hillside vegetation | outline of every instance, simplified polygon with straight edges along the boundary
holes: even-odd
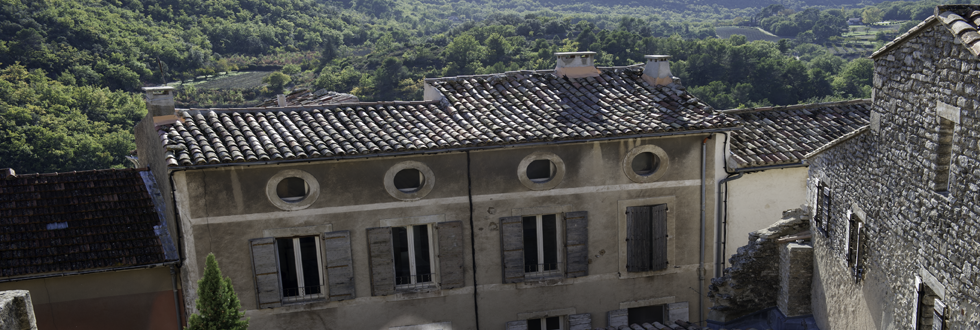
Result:
[[[755,18],[769,1],[757,0],[685,0],[591,2],[574,0],[558,1],[501,0],[487,1],[407,0],[0,0],[0,166],[13,167],[21,173],[129,166],[125,157],[133,147],[131,129],[144,113],[139,87],[167,82],[182,88],[177,99],[184,106],[246,105],[288,88],[315,87],[356,94],[363,100],[421,99],[423,78],[430,77],[553,68],[555,51],[591,50],[599,52],[598,66],[637,64],[645,54],[673,54],[673,70],[691,90],[717,108],[792,103],[867,96],[872,64],[866,59],[848,63],[827,53],[822,47],[790,40],[749,42],[741,35],[717,40],[714,26],[760,24]],[[850,14],[837,8],[806,10],[805,5],[825,5],[820,1],[784,0],[775,15],[795,21],[800,12],[811,12],[838,20]],[[238,70],[256,72],[213,79]]]

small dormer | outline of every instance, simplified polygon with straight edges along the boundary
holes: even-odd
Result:
[[[560,77],[576,78],[593,77],[598,76],[599,72],[595,67],[594,63],[596,52],[587,51],[585,52],[559,52],[554,54],[557,58],[557,63],[555,69],[555,74]]]

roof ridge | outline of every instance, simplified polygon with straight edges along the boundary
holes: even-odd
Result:
[[[63,172],[34,173],[20,174],[16,174],[12,176],[8,176],[6,179],[10,180],[15,179],[39,177],[49,177],[65,175],[91,174],[95,173],[136,172],[149,171],[149,167],[142,167],[140,168],[107,169],[98,169],[77,171]]]
[[[905,42],[912,36],[916,35],[923,30],[927,26],[939,20],[935,15],[934,15],[927,18],[915,26],[904,33],[898,36],[893,40],[887,43],[870,55],[869,58],[873,59],[879,56]]]
[[[541,69],[539,70],[525,70],[507,71],[500,73],[493,73],[473,75],[463,75],[443,77],[427,78],[424,79],[425,82],[454,81],[461,79],[476,78],[486,77],[489,78],[498,78],[502,76],[507,76],[521,74],[543,74],[554,73],[555,69]],[[640,63],[635,64],[620,66],[596,66],[595,68],[601,71],[607,70],[609,71],[629,69],[642,68],[644,64]]]
[[[775,111],[781,111],[805,109],[838,106],[850,105],[864,103],[870,103],[873,99],[855,99],[852,100],[829,102],[791,105],[785,106],[775,106],[737,109],[718,110],[720,112],[726,114],[736,114],[756,112]]]
[[[355,107],[381,105],[414,105],[437,104],[437,100],[413,100],[407,101],[394,100],[390,101],[353,102],[318,105],[294,105],[282,107],[275,106],[265,107],[218,108],[198,108],[176,109],[181,112],[196,112],[200,113],[205,112],[267,112],[290,111],[303,111],[333,109],[347,107]]]

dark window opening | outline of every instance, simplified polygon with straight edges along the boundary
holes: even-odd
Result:
[[[392,228],[392,242],[394,250],[394,257],[396,281],[396,285],[407,285],[432,282],[432,264],[430,256],[430,242],[429,238],[428,225],[417,225],[419,226],[398,227]]]
[[[864,246],[865,242],[863,228],[863,223],[857,215],[851,215],[848,225],[848,239],[847,260],[848,264],[852,269],[852,274],[857,282],[863,279],[864,271],[863,266],[866,252]]]
[[[821,184],[818,187],[817,218],[816,224],[818,229],[822,232],[825,237],[829,235],[829,225],[831,213],[831,189],[825,185]]]
[[[523,231],[524,251],[525,273],[531,273],[549,271],[554,271],[559,269],[558,249],[558,232],[557,215],[553,214],[533,216],[526,216],[522,218]]]
[[[659,322],[666,325],[665,314],[665,305],[655,305],[653,306],[648,306],[632,308],[628,308],[628,324],[641,324],[648,323],[652,324],[655,322]]]
[[[544,159],[532,161],[527,167],[526,172],[527,176],[531,181],[539,183],[544,182],[550,181],[554,174],[554,165],[550,160]]]
[[[282,287],[282,297],[316,298],[321,296],[322,291],[319,272],[320,266],[318,259],[316,237],[302,237],[300,238],[281,238],[276,240],[279,263],[280,280]]]
[[[915,329],[922,330],[945,330],[945,305],[934,291],[929,286],[921,282],[918,289],[917,314]]]
[[[944,192],[948,191],[950,178],[950,172],[952,153],[952,146],[955,123],[944,118],[940,118],[939,132],[937,144],[936,169],[934,184],[935,191],[940,192]]]
[[[660,158],[651,152],[642,152],[634,157],[631,163],[631,167],[634,172],[638,175],[645,176],[650,175],[654,173],[658,170],[659,166]]]
[[[561,316],[550,317],[537,319],[528,319],[528,330],[561,330]]]
[[[394,184],[395,188],[402,192],[409,193],[419,190],[424,185],[424,176],[418,169],[403,169],[394,175]]]
[[[284,179],[279,182],[276,189],[278,197],[284,201],[293,203],[301,201],[309,194],[309,187],[305,180],[297,177],[290,177]]]

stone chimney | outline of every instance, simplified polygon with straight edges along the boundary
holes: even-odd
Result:
[[[175,115],[175,104],[173,92],[174,92],[175,88],[170,86],[158,86],[156,87],[144,87],[143,89],[146,94],[148,112],[152,117],[169,116]]]
[[[595,67],[594,63],[596,52],[586,51],[588,52],[563,52],[553,53],[557,58],[557,63],[555,69],[555,74],[560,77],[577,78],[592,77],[599,76],[599,72]]]
[[[670,71],[670,55],[645,55],[646,62],[642,78],[651,85],[667,85],[673,82],[673,77]]]
[[[16,174],[13,168],[4,168],[0,169],[0,179],[5,179],[12,178],[16,176]]]
[[[277,103],[279,107],[286,107],[288,104],[286,97],[284,94],[277,94]]]

